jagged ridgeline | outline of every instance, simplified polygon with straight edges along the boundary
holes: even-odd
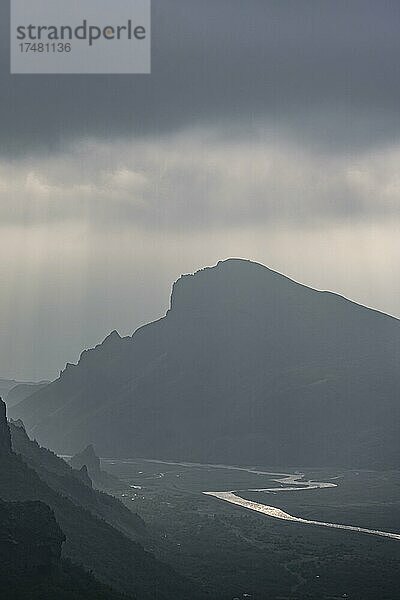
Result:
[[[400,419],[399,386],[400,322],[396,319],[359,305],[335,294],[315,291],[251,261],[231,259],[178,280],[173,287],[170,309],[165,317],[136,331],[132,337],[122,338],[115,332],[96,348],[83,352],[77,366],[69,365],[59,378],[12,409],[11,415],[22,418],[34,437],[58,451],[74,455],[92,441],[101,457],[142,457],[200,461],[272,465],[395,467],[400,463],[398,424]]]
[[[45,600],[60,597],[70,600],[114,600],[121,599],[168,600],[172,598],[199,598],[190,583],[179,576],[170,568],[144,550],[140,542],[146,539],[146,527],[142,520],[114,498],[92,488],[91,481],[83,480],[81,472],[73,469],[62,459],[29,439],[21,422],[7,424],[5,404],[0,399],[0,559],[1,597],[10,600]]]

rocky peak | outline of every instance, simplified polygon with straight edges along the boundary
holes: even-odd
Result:
[[[75,470],[74,468],[73,472],[74,476],[87,486],[91,488],[92,488],[92,481],[89,475],[87,466],[83,465],[79,470]]]
[[[115,330],[113,330],[104,340],[102,344],[104,345],[105,344],[116,341],[120,341],[122,339],[119,333]]]
[[[70,459],[70,464],[76,471],[76,476],[86,483],[88,485],[92,486],[92,482],[97,489],[107,490],[113,490],[118,483],[118,478],[102,470],[101,469],[101,462],[94,449],[93,445],[90,444],[81,452]]]
[[[80,470],[84,466],[86,466],[90,476],[95,478],[96,474],[100,474],[100,459],[96,454],[93,445],[90,444],[81,452],[75,455],[70,461],[71,466],[76,469]]]
[[[192,274],[187,274],[180,277],[173,285],[169,312],[176,313],[213,311],[222,307],[225,311],[227,304],[244,308],[253,305],[255,296],[262,297],[271,292],[277,284],[279,288],[294,285],[293,281],[282,275],[258,263],[243,259],[231,258],[220,262],[214,266],[201,269]]]

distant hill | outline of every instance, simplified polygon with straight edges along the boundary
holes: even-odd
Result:
[[[0,396],[6,403],[9,408],[28,398],[31,394],[44,388],[50,381],[32,382],[19,382],[15,380],[0,378]]]
[[[45,382],[33,383],[19,383],[15,385],[4,395],[4,399],[9,409],[27,398],[35,392],[42,390],[49,382]]]
[[[138,456],[213,462],[314,466],[398,467],[400,463],[400,369],[400,320],[359,305],[333,293],[313,290],[259,264],[239,259],[231,259],[179,279],[173,286],[170,309],[165,317],[136,331],[132,337],[121,338],[115,331],[98,347],[82,353],[78,365],[68,365],[58,380],[40,390],[11,410],[13,417],[21,417],[34,437],[55,450],[73,454],[92,442],[101,456],[128,457]]]
[[[117,591],[107,593],[98,583],[97,596],[93,580],[80,570],[61,564],[56,579],[48,584],[57,583],[59,574],[65,585],[88,586],[87,594],[59,596],[60,590],[55,586],[53,595],[20,595],[14,598],[52,598],[59,597],[74,600],[89,598],[113,600],[122,594],[142,600],[169,600],[173,598],[184,600],[189,597],[198,598],[197,591],[192,589],[191,584],[145,550],[133,539],[143,534],[144,525],[140,518],[130,511],[114,498],[94,490],[80,478],[79,473],[54,454],[28,439],[21,423],[11,424],[11,434],[5,418],[5,405],[0,399],[0,502],[0,528],[1,534],[1,510],[4,509],[6,523],[8,510],[14,510],[7,503],[19,502],[22,513],[31,502],[48,507],[59,525],[49,522],[49,528],[53,528],[55,543],[50,545],[57,555],[58,526],[66,537],[61,556],[82,567],[102,583]],[[40,547],[46,546],[46,525],[42,529],[45,540],[37,540]],[[32,545],[27,544],[27,551],[33,552]],[[24,516],[24,523],[29,522],[29,518]],[[7,598],[14,599],[10,593]]]
[[[11,380],[2,378],[0,378],[0,397],[1,397],[5,400],[6,396],[8,395],[9,391],[17,385],[20,383],[15,380]]]

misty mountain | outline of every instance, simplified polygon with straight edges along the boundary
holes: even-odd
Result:
[[[164,318],[140,328],[130,337],[121,338],[115,331],[94,349],[83,352],[77,365],[68,365],[57,380],[34,394],[11,410],[12,417],[22,418],[33,436],[54,450],[73,453],[93,442],[101,456],[130,457],[136,456],[199,461],[280,465],[398,466],[400,462],[399,426],[400,418],[400,321],[329,292],[318,291],[297,283],[259,264],[239,259],[231,259],[192,274],[183,276],[173,285],[170,308]]]
[[[5,402],[8,408],[9,408],[23,401],[36,391],[38,391],[45,387],[49,383],[48,381],[34,382],[19,382],[15,380],[11,380],[0,378],[0,396]]]
[[[17,385],[18,385],[18,382],[14,380],[10,380],[2,378],[0,378],[0,397],[5,398],[11,389]]]
[[[0,394],[4,399],[8,408],[12,407],[27,398],[35,392],[40,390],[44,388],[49,382],[45,382],[31,383],[19,383],[12,386],[7,393]]]

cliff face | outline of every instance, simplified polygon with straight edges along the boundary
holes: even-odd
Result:
[[[11,437],[6,415],[6,406],[0,397],[0,456],[6,454],[11,454]]]

